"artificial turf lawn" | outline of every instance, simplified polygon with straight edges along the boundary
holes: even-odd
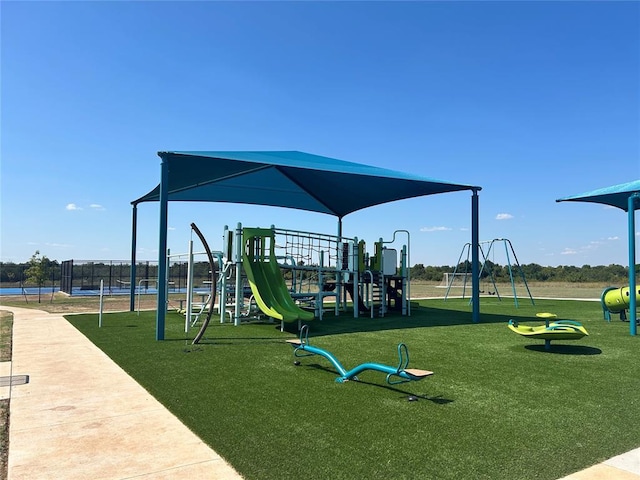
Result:
[[[237,326],[212,322],[201,345],[190,345],[196,329],[184,335],[184,317],[172,312],[166,317],[165,341],[155,341],[155,312],[104,314],[101,330],[96,315],[78,315],[66,317],[80,330],[248,479],[300,478],[317,479],[555,479],[640,446],[640,420],[638,410],[640,339],[629,335],[629,324],[616,319],[605,323],[599,302],[537,300],[535,306],[521,301],[517,309],[511,300],[481,299],[481,324],[472,324],[468,299],[422,300],[410,317],[354,318],[349,314],[310,323],[310,343],[332,352],[348,370],[365,361],[397,365],[397,344],[402,341],[409,347],[410,367],[432,370],[436,374],[421,381],[392,386],[385,384],[385,374],[369,371],[361,374],[358,382],[335,383],[336,373],[328,361],[318,356],[301,359],[301,366],[294,366],[293,348],[284,342],[297,334],[278,331],[277,324],[258,321]],[[556,312],[559,319],[581,320],[591,335],[575,342],[561,341],[546,353],[542,341],[532,342],[513,333],[506,327],[509,317],[536,326],[535,312]],[[419,401],[407,401],[414,394]]]

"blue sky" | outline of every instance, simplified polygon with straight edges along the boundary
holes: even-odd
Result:
[[[130,258],[131,202],[159,183],[160,161],[155,152],[166,150],[298,150],[480,187],[480,239],[509,238],[520,262],[554,266],[627,264],[627,217],[624,211],[586,203],[555,203],[557,198],[640,179],[640,2],[21,2],[3,1],[1,5],[1,261],[25,262],[37,250],[51,259],[124,260]],[[454,265],[470,237],[470,193],[458,192],[396,202],[351,214],[344,219],[344,234],[368,240],[390,239],[395,229],[411,231],[411,263]],[[337,221],[331,216],[278,208],[221,204],[171,203],[169,210],[169,246],[174,253],[186,251],[191,222],[198,224],[214,248],[220,248],[224,225],[269,226],[335,234]],[[157,259],[158,205],[145,203],[139,207],[138,259]],[[505,264],[498,253],[491,260]]]

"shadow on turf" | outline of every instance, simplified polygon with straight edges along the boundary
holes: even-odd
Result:
[[[552,344],[549,349],[545,348],[544,344],[537,344],[533,345],[528,345],[523,348],[532,351],[551,354],[570,355],[583,356],[598,355],[602,353],[601,349],[594,347],[578,345],[564,345],[560,344],[554,345]]]
[[[412,400],[412,401],[420,399],[428,400],[437,404],[448,404],[453,402],[453,400],[447,399],[440,396],[428,396],[424,394],[418,394],[407,391],[391,385],[371,382],[358,379],[359,380],[351,380],[351,382],[370,386],[388,390],[394,392],[401,394],[401,398],[405,400]],[[317,364],[307,364],[304,366],[332,374],[335,379],[338,375],[335,371],[328,367]],[[384,374],[380,374],[384,377]]]
[[[265,337],[210,337],[205,337],[196,344],[192,344],[193,338],[171,338],[162,340],[165,342],[184,342],[194,346],[201,346],[214,345],[218,346],[227,345],[233,346],[244,345],[250,346],[251,345],[262,345],[275,344],[282,345],[283,341],[282,338]]]
[[[349,310],[338,317],[331,315],[325,315],[322,321],[315,320],[308,323],[313,337],[338,334],[417,328],[445,326],[468,325],[473,324],[471,312],[447,309],[441,309],[430,307],[421,307],[412,311],[411,316],[404,316],[397,313],[389,313],[384,317],[364,317],[354,318]],[[483,313],[479,324],[500,323],[507,324],[509,320],[515,316],[513,313],[503,315]],[[284,324],[284,331],[295,335],[299,334],[297,321]]]
[[[432,327],[474,325],[468,301],[461,302],[450,301],[444,308],[421,305],[412,307],[411,316],[402,315],[394,311],[389,311],[385,317],[376,317],[362,316],[353,319],[353,311],[349,309],[336,316],[331,312],[325,313],[323,319],[304,323],[310,326],[310,338],[349,333],[376,332],[391,330]],[[508,324],[510,319],[519,318],[523,320],[532,320],[532,312],[511,310],[507,313],[493,313],[481,312],[480,321],[477,325],[498,324]],[[237,337],[233,339],[217,337],[215,333],[203,339],[199,344],[207,344],[236,343]],[[289,322],[283,324],[283,333],[299,336],[299,327],[298,322]],[[247,324],[271,325],[276,329],[280,329],[280,321],[257,319],[243,321]],[[164,340],[185,341],[183,337]],[[246,339],[254,341],[255,337]]]
[[[445,308],[444,309],[422,306],[413,310],[411,316],[404,316],[398,313],[390,312],[384,317],[365,317],[353,318],[353,312],[349,310],[337,317],[332,314],[326,314],[322,320],[316,320],[302,323],[309,325],[310,338],[349,333],[372,332],[391,330],[429,327],[450,326],[473,325],[471,312]],[[478,325],[502,323],[508,324],[509,320],[518,316],[512,312],[508,314],[498,314],[482,313]],[[298,322],[285,322],[282,328],[284,333],[298,336],[300,332]],[[232,343],[240,338],[218,338],[214,336],[202,339],[201,344],[215,343],[220,344],[226,341]],[[266,321],[260,320],[251,323],[271,325],[276,329],[280,330],[280,324]],[[185,337],[174,339],[180,341]]]
[[[354,381],[358,383],[380,388],[388,390],[402,394],[402,399],[406,400],[419,399],[423,399],[439,405],[448,404],[453,402],[453,400],[444,398],[440,396],[428,396],[425,394],[421,394],[411,393],[401,389],[388,385],[384,385],[376,383],[359,380]]]

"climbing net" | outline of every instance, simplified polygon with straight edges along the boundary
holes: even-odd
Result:
[[[350,263],[349,256],[352,249],[353,239],[343,238],[332,235],[292,230],[275,229],[275,254],[281,266],[291,269],[291,274],[284,277],[292,282],[292,288],[298,292],[313,291],[322,287],[323,282],[331,279],[340,270],[347,270]]]

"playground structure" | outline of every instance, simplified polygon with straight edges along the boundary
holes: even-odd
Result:
[[[303,322],[322,318],[328,307],[337,315],[347,310],[347,306],[352,300],[354,318],[364,313],[371,317],[382,316],[391,310],[410,316],[409,290],[410,286],[409,253],[409,232],[395,231],[391,240],[386,241],[381,238],[376,242],[374,255],[367,254],[365,241],[354,238],[284,229],[244,227],[239,223],[234,231],[225,226],[223,237],[223,251],[212,251],[212,265],[208,273],[219,272],[214,281],[209,275],[199,278],[199,283],[194,279],[195,257],[203,252],[193,252],[193,240],[189,244],[189,254],[168,255],[168,271],[176,258],[187,258],[187,271],[186,308],[179,308],[185,315],[185,332],[199,321],[202,315],[213,309],[223,323],[228,320],[239,326],[242,320],[265,316],[283,322]],[[393,248],[398,233],[407,233],[407,244],[400,246],[400,262],[398,265],[398,250]],[[203,288],[215,282],[215,292],[203,294]],[[201,294],[201,301],[193,300]],[[217,297],[217,303],[210,301]]]
[[[514,280],[514,274],[511,259],[512,255],[513,260],[527,293],[532,305],[536,305],[530,291],[523,271],[519,263],[512,244],[509,239],[503,238],[497,238],[490,241],[479,242],[478,246],[481,258],[481,266],[479,272],[479,280],[485,279],[487,286],[487,294],[491,295],[495,295],[500,302],[501,298],[488,258],[496,251],[493,248],[495,243],[503,243],[509,275],[510,283],[516,308],[519,306],[517,292]],[[469,259],[472,249],[471,243],[466,243],[463,247],[455,267],[453,273],[446,276],[447,282],[447,290],[445,296],[446,301],[452,288],[455,284],[455,281],[462,277],[462,298],[465,298],[467,285],[467,280],[472,280],[471,273],[467,271],[470,264]],[[464,272],[458,272],[459,265],[464,265]],[[489,245],[485,254],[483,245]],[[466,261],[461,261],[466,251]]]
[[[529,326],[519,325],[517,321],[513,319],[509,320],[508,326],[510,330],[522,336],[533,339],[540,339],[545,341],[545,349],[549,351],[552,340],[577,340],[589,334],[580,322],[568,320],[554,320],[551,324],[549,321],[557,318],[557,315],[550,313],[538,313],[536,316],[545,320],[545,326]]]
[[[290,339],[286,341],[294,348],[293,355],[297,358],[318,355],[324,357],[335,367],[339,375],[336,379],[336,382],[341,383],[351,380],[358,381],[357,375],[367,370],[378,371],[387,374],[386,378],[386,382],[391,385],[421,380],[429,376],[434,375],[432,371],[417,369],[408,369],[409,355],[407,346],[403,343],[398,344],[398,355],[399,359],[398,366],[394,367],[379,363],[367,362],[359,365],[350,370],[346,370],[343,366],[332,353],[321,348],[310,345],[308,338],[308,325],[304,325],[301,329],[299,339]],[[299,365],[297,361],[294,364]]]
[[[615,287],[608,287],[603,290],[601,297],[601,303],[603,310],[604,319],[610,322],[612,313],[619,314],[621,320],[627,320],[626,310],[630,308],[632,302],[631,297],[631,291],[628,286],[619,288]],[[636,287],[636,293],[635,297],[636,305],[640,302],[640,287]]]

